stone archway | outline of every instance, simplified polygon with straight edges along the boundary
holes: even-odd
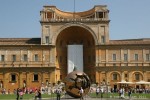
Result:
[[[67,74],[67,45],[75,45],[73,44],[79,45],[83,45],[83,62],[84,72],[91,76],[91,77],[95,77],[93,73],[92,75],[91,70],[94,74],[95,63],[95,39],[92,34],[91,31],[90,31],[83,27],[78,25],[71,25],[71,26],[64,28],[66,29],[61,30],[57,37],[56,42],[56,60],[57,68],[60,68],[60,74],[61,78],[64,78]],[[92,70],[88,69],[91,68],[92,68]]]
[[[95,45],[98,45],[98,39],[95,33],[91,28],[86,25],[82,23],[69,23],[65,24],[61,27],[60,28],[54,35],[53,33],[52,40],[51,40],[53,45],[54,43],[56,46],[57,39],[60,33],[64,30],[70,27],[77,26],[82,28],[90,32],[90,33],[94,39]]]

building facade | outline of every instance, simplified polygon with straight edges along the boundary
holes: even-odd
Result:
[[[56,83],[59,81],[63,81],[67,74],[67,70],[68,66],[67,64],[68,60],[67,55],[67,45],[83,45],[83,68],[84,72],[88,75],[93,83],[97,83],[101,85],[108,85],[113,89],[119,88],[119,85],[115,82],[119,82],[123,80],[127,81],[134,82],[142,80],[150,82],[150,39],[138,39],[116,40],[109,40],[109,22],[110,24],[109,15],[109,11],[106,5],[98,5],[87,11],[81,12],[65,12],[58,9],[54,6],[44,6],[40,12],[41,20],[40,19],[41,27],[41,38],[1,38],[0,41],[0,88],[10,89],[11,91],[19,87],[25,87],[30,88],[39,87],[43,84],[46,85],[50,82],[51,83]],[[136,87],[138,88],[141,86],[137,85]]]

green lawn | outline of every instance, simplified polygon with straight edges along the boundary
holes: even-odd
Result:
[[[4,94],[6,95],[0,94],[0,100],[16,100],[16,95],[12,94]],[[103,96],[103,98],[119,98],[119,94],[117,93],[104,93]],[[143,98],[144,99],[145,98],[149,98],[150,100],[150,94],[139,94],[137,93],[135,94],[136,93],[132,94],[132,98]],[[33,97],[34,99],[34,94],[24,94],[23,99],[26,100],[34,100]],[[49,95],[47,94],[42,94],[42,98],[55,98],[56,96],[56,94]],[[101,94],[100,93],[97,97],[95,93],[91,93],[87,95],[91,96],[89,97],[96,98],[101,98]],[[127,98],[127,94],[125,94],[126,99]]]
[[[146,98],[149,98],[150,100],[150,94],[144,94],[135,93],[131,94],[132,98],[144,98],[142,99]],[[119,94],[117,93],[104,93],[103,96],[103,98],[119,98]],[[96,94],[97,93],[92,93],[88,95],[93,98],[101,98],[101,94],[100,93],[97,97]],[[125,97],[128,98],[128,94],[126,92]]]
[[[0,94],[0,100],[4,99],[2,100],[6,99],[4,100],[14,99],[15,100],[16,99],[16,95],[12,94]],[[33,100],[34,96],[34,94],[24,94],[23,97],[23,99],[29,100]],[[53,98],[57,96],[54,94],[50,95],[46,94],[42,94],[42,98]]]

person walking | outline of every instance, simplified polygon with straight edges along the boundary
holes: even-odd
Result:
[[[19,88],[17,88],[16,95],[17,95],[16,100],[19,100]]]
[[[37,100],[38,94],[38,90],[36,88],[34,95],[35,99],[34,97],[34,100]]]
[[[96,96],[97,98],[100,92],[100,88],[98,86],[96,89]]]
[[[79,92],[80,92],[80,100],[84,100],[83,95],[84,91],[82,87],[81,88]]]
[[[38,100],[42,100],[41,97],[42,99],[41,92],[42,91],[38,90],[38,97],[37,95],[38,99]]]
[[[128,90],[128,94],[129,100],[131,97],[131,92],[132,94],[131,89]]]
[[[61,93],[61,89],[58,88],[56,91],[57,96],[57,100],[60,100]]]
[[[23,100],[23,93],[24,95],[23,90],[20,90],[19,94],[20,96],[20,100]]]

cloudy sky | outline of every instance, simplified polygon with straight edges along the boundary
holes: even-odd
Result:
[[[150,8],[149,3],[150,5],[150,0],[75,0],[76,4],[75,10],[78,11],[85,11],[90,9],[94,7],[94,5],[107,5],[110,12],[109,17],[111,21],[110,24],[110,39],[114,40],[127,39],[148,38],[150,38]],[[58,8],[64,11],[74,11],[74,0],[0,0],[0,38],[33,38],[40,37],[41,35],[40,16],[40,10],[42,10],[43,6],[46,5],[54,5]]]

